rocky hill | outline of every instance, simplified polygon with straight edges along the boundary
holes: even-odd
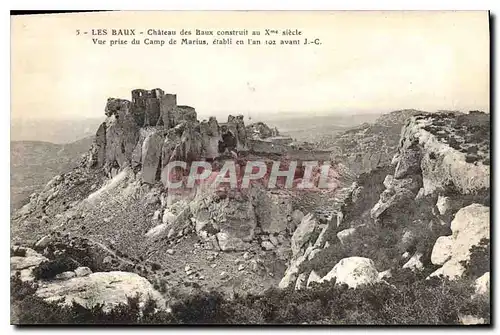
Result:
[[[323,289],[338,290],[339,283],[372,295],[369,290],[408,292],[401,285],[400,270],[409,270],[412,280],[443,275],[452,281],[464,276],[485,286],[487,273],[484,250],[489,244],[489,115],[480,114],[419,114],[414,111],[390,114],[373,125],[351,132],[381,139],[386,154],[397,153],[394,157],[372,160],[358,168],[359,176],[348,166],[356,166],[353,153],[377,150],[362,140],[349,150],[345,147],[346,137],[339,139],[345,155],[332,166],[330,188],[324,189],[315,183],[310,189],[287,188],[281,178],[274,188],[268,188],[269,172],[243,188],[242,172],[255,160],[268,167],[278,160],[281,169],[292,168],[294,184],[306,179],[304,161],[329,161],[331,153],[290,139],[264,124],[245,125],[243,116],[228,116],[227,122],[219,123],[215,118],[199,121],[194,107],[177,105],[175,95],[154,89],[132,91],[132,100],[109,98],[105,107],[106,120],[99,127],[90,150],[77,168],[53,178],[12,216],[11,231],[13,243],[11,265],[14,286],[32,292],[18,299],[17,311],[23,321],[23,310],[33,305],[57,309],[67,306],[105,320],[110,319],[108,312],[123,316],[123,308],[133,308],[134,322],[156,309],[167,322],[282,322],[307,321],[337,323],[339,317],[311,311],[311,306],[332,305]],[[190,187],[172,189],[170,182],[191,183],[188,171],[166,169],[171,162],[191,163],[202,160],[209,171],[206,178]],[[434,323],[458,323],[460,318],[485,317],[475,309],[467,314],[461,310],[470,300],[469,295],[450,316],[423,321]],[[296,293],[327,284],[310,297],[298,295],[307,302],[290,312],[274,299],[296,301]],[[232,163],[236,172],[234,188],[216,182],[228,162]],[[369,316],[377,323],[392,318],[387,310],[382,308],[386,314]],[[386,304],[388,294],[376,293],[375,304]],[[315,182],[320,179],[320,168],[313,168],[309,177]],[[75,312],[62,309],[61,314],[74,321]],[[424,281],[417,281],[418,288],[431,295]],[[440,309],[448,300],[439,303],[421,302]],[[142,294],[134,304],[128,299],[135,293]],[[308,316],[296,315],[303,306]],[[273,293],[278,286],[284,293]],[[354,308],[364,308],[361,301]],[[397,126],[399,135],[393,139]],[[414,320],[405,316],[403,322]],[[321,300],[309,301],[314,296]]]
[[[237,171],[243,171],[248,162],[257,161],[270,165],[277,160],[284,168],[291,161],[302,161],[314,159],[327,160],[330,152],[303,147],[263,124],[245,125],[242,117],[229,115],[226,123],[220,123],[213,117],[199,122],[194,107],[176,105],[176,96],[155,90],[133,90],[131,100],[109,98],[105,108],[106,120],[98,128],[90,150],[78,167],[68,172],[57,175],[48,182],[43,189],[32,196],[29,202],[13,215],[12,238],[14,243],[32,248],[51,260],[56,255],[65,255],[93,272],[112,271],[133,272],[146,278],[158,288],[169,294],[175,290],[188,295],[193,289],[206,290],[216,289],[227,294],[234,292],[258,293],[277,285],[290,256],[290,236],[304,215],[301,210],[315,212],[323,221],[331,216],[338,190],[351,182],[352,177],[340,164],[334,172],[335,187],[323,190],[290,191],[279,182],[276,188],[267,190],[261,182],[252,183],[248,189],[217,187],[210,183],[193,188],[166,191],[171,176],[163,172],[170,161],[191,162],[201,160],[207,162],[214,173],[220,171],[226,161],[233,162]],[[186,183],[188,175],[173,175]],[[312,177],[318,179],[320,170],[314,170]],[[263,183],[269,179],[269,172],[262,177]],[[75,247],[81,255],[75,256]],[[296,173],[302,173],[299,166]]]

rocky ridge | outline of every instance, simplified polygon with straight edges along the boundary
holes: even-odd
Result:
[[[366,173],[389,164],[392,158],[397,151],[401,129],[407,119],[412,116],[423,112],[415,110],[401,110],[382,115],[373,123],[364,123],[339,134],[331,136],[326,136],[317,142],[317,147],[327,149],[332,152],[331,159],[336,162],[341,162],[356,174]]]
[[[489,182],[490,178],[489,155],[489,114],[472,112],[467,114],[448,113],[415,115],[409,118],[402,129],[398,150],[391,161],[391,166],[383,170],[368,173],[371,177],[358,179],[358,185],[352,188],[336,218],[325,226],[319,235],[311,235],[300,243],[309,247],[295,253],[279,286],[301,288],[310,287],[311,283],[332,280],[355,287],[356,283],[345,280],[341,269],[348,264],[346,271],[359,273],[355,277],[365,284],[375,283],[384,278],[390,277],[390,273],[402,269],[425,273],[430,277],[441,275],[455,281],[467,275],[477,280],[478,286],[486,287],[486,277],[490,268],[481,267],[475,275],[470,273],[469,267],[479,268],[473,262],[489,263],[489,254],[484,260],[472,255],[474,248],[489,248]],[[375,190],[382,193],[377,199],[369,195]],[[315,224],[308,222],[309,229],[314,229]],[[394,259],[387,259],[387,254],[394,254]]]
[[[288,191],[280,187],[270,192],[257,183],[247,190],[216,187],[209,183],[177,192],[166,191],[162,168],[172,160],[191,161],[201,159],[211,163],[215,172],[226,159],[234,159],[239,170],[251,159],[269,160],[280,159],[285,165],[298,147],[263,125],[245,127],[242,117],[229,116],[227,123],[219,125],[215,117],[199,123],[193,107],[176,105],[175,96],[157,90],[133,90],[132,100],[108,99],[105,110],[107,119],[99,128],[92,148],[80,166],[69,173],[54,177],[40,193],[32,196],[29,203],[14,215],[13,241],[34,247],[37,254],[28,250],[29,259],[13,258],[13,271],[24,280],[32,280],[32,272],[45,262],[64,257],[71,259],[78,267],[60,273],[46,283],[40,296],[85,302],[77,291],[84,291],[96,283],[112,285],[114,276],[125,276],[126,290],[119,285],[99,294],[97,301],[118,303],[108,296],[117,294],[121,302],[134,290],[171,302],[180,290],[184,294],[213,289],[230,294],[262,293],[266,288],[276,286],[300,290],[331,281],[354,288],[382,282],[389,283],[392,272],[401,269],[424,273],[430,277],[443,275],[455,280],[469,273],[470,264],[478,257],[470,250],[489,242],[489,142],[484,139],[484,130],[490,126],[482,114],[422,114],[411,117],[403,127],[396,154],[387,166],[387,157],[360,166],[358,179],[348,166],[360,164],[345,158],[346,166],[339,162],[335,173],[338,189],[303,193]],[[486,293],[489,283],[488,270],[481,269],[481,273],[474,275],[478,292]],[[319,153],[301,148],[306,157]],[[390,121],[380,123],[385,131],[392,126]]]

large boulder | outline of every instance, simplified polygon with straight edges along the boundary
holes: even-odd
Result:
[[[18,271],[20,274],[20,279],[23,281],[34,281],[33,270],[43,262],[48,260],[47,258],[33,250],[29,248],[21,248],[25,251],[25,256],[14,256],[10,258],[10,262],[11,276],[16,274]]]
[[[166,232],[170,229],[168,224],[166,223],[162,223],[148,230],[147,234],[146,232],[146,237],[150,238],[154,238],[160,236],[166,235]]]
[[[431,256],[431,262],[436,265],[442,265],[452,257],[453,253],[453,246],[454,240],[452,236],[440,236],[436,241],[433,248]]]
[[[349,239],[356,231],[356,228],[347,228],[349,229],[345,229],[337,233],[337,237],[342,244],[345,244]]]
[[[441,276],[446,277],[451,280],[454,280],[460,278],[460,276],[464,273],[466,269],[464,267],[460,262],[455,259],[451,259],[446,262],[439,268],[428,276],[428,278],[433,277],[439,277]]]
[[[292,206],[291,199],[287,196],[280,194],[273,193],[262,190],[256,192],[255,203],[255,212],[257,220],[263,232],[268,233],[277,233],[286,231],[289,223],[288,217],[292,215]]]
[[[403,266],[403,268],[413,270],[413,271],[417,270],[421,270],[425,267],[424,266],[421,260],[422,256],[423,256],[422,253],[416,252]]]
[[[306,259],[305,255],[301,255],[292,259],[290,264],[287,269],[278,286],[280,289],[284,289],[288,287],[296,282],[300,265],[306,260]]]
[[[484,324],[485,322],[484,318],[480,318],[472,315],[459,315],[459,320],[460,324],[465,325],[471,325]]]
[[[466,115],[459,116],[453,115],[434,115],[430,114],[426,116],[415,116],[410,118],[402,130],[401,134],[402,148],[408,148],[417,146],[420,151],[420,168],[422,172],[423,180],[424,195],[440,193],[446,190],[454,190],[462,194],[473,194],[479,190],[489,189],[490,167],[480,159],[476,162],[468,160],[465,145],[469,146],[484,147],[481,151],[482,156],[489,156],[489,145],[484,146],[482,140],[488,140],[489,116],[482,118],[485,122],[481,121],[479,117],[470,117]],[[472,127],[482,126],[485,130],[483,139],[479,138],[467,138],[463,133],[467,134],[468,127],[477,132]],[[466,120],[469,117],[469,121],[462,122],[458,119]]]
[[[65,280],[41,283],[35,294],[47,301],[53,301],[62,300],[62,304],[70,305],[74,301],[88,308],[92,308],[98,304],[103,304],[104,311],[109,311],[115,306],[122,303],[127,304],[127,297],[134,297],[139,294],[139,304],[142,308],[148,299],[156,300],[158,308],[165,309],[165,301],[159,292],[154,289],[151,283],[144,278],[134,273],[123,272],[119,271],[113,271],[111,272],[101,272],[93,273],[83,277],[77,277]]]
[[[346,284],[351,288],[355,288],[360,285],[364,285],[373,284],[379,282],[379,275],[373,261],[370,259],[362,257],[349,257],[343,259],[337,263],[329,273],[321,279],[321,282],[329,281],[335,278],[336,280],[336,284]]]
[[[74,272],[77,277],[83,277],[91,274],[92,272],[92,270],[88,267],[79,267],[75,269]]]
[[[429,276],[443,275],[452,279],[460,277],[466,269],[459,263],[470,260],[470,248],[479,244],[482,239],[490,239],[490,208],[479,204],[473,204],[459,210],[451,224],[452,236],[442,237],[437,240],[432,252],[431,261],[435,264],[443,266]]]
[[[67,271],[60,273],[55,276],[55,279],[60,280],[65,280],[70,279],[76,277],[76,273],[73,271]]]
[[[240,251],[247,250],[250,246],[250,244],[245,242],[240,238],[232,236],[229,234],[224,232],[220,232],[216,234],[217,240],[220,250],[225,251]]]

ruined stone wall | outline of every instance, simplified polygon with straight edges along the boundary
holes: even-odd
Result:
[[[133,90],[132,93],[131,109],[136,118],[137,122],[140,126],[154,126],[156,125],[161,114],[161,102],[164,95],[164,91],[160,89],[156,88],[151,90],[137,89]]]
[[[162,125],[168,129],[174,127],[173,112],[174,109],[177,105],[177,98],[175,94],[164,94],[160,99],[160,117],[157,124],[158,126]]]
[[[267,141],[252,139],[253,140],[249,140],[249,148],[253,151],[259,153],[281,154],[285,153],[288,149],[286,145],[275,144],[271,142]]]

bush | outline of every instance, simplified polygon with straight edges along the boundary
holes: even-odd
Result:
[[[199,293],[184,299],[172,305],[172,312],[155,312],[157,307],[154,301],[149,300],[141,312],[139,308],[138,297],[129,298],[127,304],[121,304],[108,312],[104,312],[101,304],[89,309],[75,303],[67,307],[61,306],[56,302],[47,302],[32,295],[34,289],[27,283],[23,283],[17,278],[11,279],[13,304],[20,313],[18,323],[23,324],[57,323],[74,324],[101,324],[106,323],[129,324],[298,324],[306,323],[321,324],[344,324],[417,325],[458,324],[460,314],[468,314],[484,318],[489,322],[490,308],[489,301],[486,297],[470,298],[473,291],[472,281],[466,280],[454,282],[441,278],[425,279],[426,274],[416,274],[409,270],[402,269],[394,272],[388,284],[382,283],[350,289],[345,285],[336,285],[329,283],[318,284],[307,290],[295,291],[291,289],[281,290],[273,288],[260,295],[235,296],[234,299],[227,299],[217,292]]]
[[[464,261],[460,264],[466,269],[464,275],[468,278],[475,279],[481,276],[485,273],[490,271],[490,240],[483,237],[477,246],[473,246],[469,249],[471,253],[469,261]]]
[[[11,246],[10,251],[10,257],[18,256],[19,257],[25,257],[26,255],[26,249],[20,247],[12,248]]]
[[[153,323],[157,324],[166,323],[171,323],[171,316],[165,312],[157,312],[157,307],[156,302],[150,299],[145,302],[142,312],[139,307],[139,297],[129,297],[126,304],[121,304],[109,311],[105,311],[102,305],[98,304],[91,308],[86,307],[74,302],[71,306],[61,304],[62,300],[48,302],[34,295],[37,286],[29,282],[25,282],[21,281],[19,275],[11,277],[11,304],[13,313],[11,322],[14,324],[26,325],[45,324],[142,324]]]
[[[36,280],[43,279],[45,280],[54,278],[57,275],[63,272],[74,270],[81,265],[72,258],[61,256],[51,260],[45,261],[41,263],[38,267],[33,270],[33,275]]]

